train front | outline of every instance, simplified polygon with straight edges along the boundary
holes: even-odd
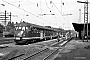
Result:
[[[15,28],[14,41],[18,44],[23,44],[27,42],[25,41],[27,40],[23,39],[25,35],[25,27],[15,27]]]
[[[26,44],[33,43],[39,41],[40,41],[40,33],[38,33],[34,31],[32,30],[34,29],[30,30],[32,29],[28,26],[16,26],[15,28],[15,32],[14,36],[15,36],[14,40],[16,43],[17,44]]]

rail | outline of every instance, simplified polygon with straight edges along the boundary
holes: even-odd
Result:
[[[50,58],[51,57],[58,53],[58,50],[61,48],[59,48],[53,52],[49,55],[44,58],[43,60],[49,60]],[[68,40],[63,44],[60,46],[62,47],[66,45],[71,39],[72,41],[72,38],[68,38],[70,39],[66,39]],[[61,42],[63,42],[62,40]]]
[[[54,55],[58,53],[59,49],[59,47],[57,50],[53,51],[50,55],[46,56],[43,60],[47,60]]]

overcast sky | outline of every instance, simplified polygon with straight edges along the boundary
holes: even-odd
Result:
[[[20,22],[22,18],[22,21],[26,21],[27,22],[36,24],[45,26],[49,25],[53,27],[61,27],[67,29],[69,29],[67,28],[71,29],[73,28],[72,23],[73,22],[78,22],[79,18],[79,9],[81,9],[81,14],[82,12],[81,17],[81,22],[85,21],[83,19],[84,14],[83,16],[83,14],[84,10],[83,12],[84,8],[83,10],[84,6],[84,4],[78,3],[77,4],[77,0],[0,0],[0,4],[4,4],[5,6],[0,5],[0,12],[4,12],[5,10],[9,13],[10,12],[12,12],[12,15],[18,15],[15,17],[12,16],[12,21],[15,22]],[[41,15],[43,14],[49,14],[47,15]],[[86,1],[84,0],[78,0],[81,1]],[[73,14],[71,15],[66,15],[68,14]],[[56,15],[51,15],[51,14],[55,14]],[[89,9],[90,12],[90,7]],[[90,6],[90,4],[88,5]],[[63,15],[65,16],[62,16]]]

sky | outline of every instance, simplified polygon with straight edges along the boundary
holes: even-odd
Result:
[[[50,26],[58,28],[58,27],[66,29],[74,29],[72,25],[72,23],[76,23],[79,22],[83,23],[84,22],[83,18],[84,19],[83,15],[84,16],[83,12],[84,14],[84,4],[78,3],[77,4],[77,0],[0,0],[0,11],[1,15],[3,11],[4,12],[6,9],[7,13],[10,13],[11,12],[13,16],[12,17],[12,21],[15,22],[25,21],[31,23],[40,25],[45,26]],[[79,20],[80,16],[79,18],[80,14],[79,9],[81,9],[81,14],[82,12],[81,16],[81,20]],[[78,0],[81,1],[86,1],[84,0]],[[71,15],[66,15],[68,14],[73,14]],[[2,6],[3,3],[5,6]],[[43,15],[43,14],[47,14],[48,15]],[[89,7],[89,12],[90,10],[90,9]],[[90,6],[90,4],[88,5]],[[88,16],[90,17],[90,15]],[[88,19],[90,20],[90,18]],[[53,14],[55,15],[52,15]]]

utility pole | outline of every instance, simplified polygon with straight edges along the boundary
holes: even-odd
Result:
[[[62,0],[61,1],[61,15],[62,13]]]
[[[84,3],[84,31],[86,31],[87,32],[86,35],[87,33],[87,38],[88,38],[88,2],[89,4],[88,0],[84,1],[86,2],[76,1],[79,3]],[[87,29],[85,29],[85,23],[87,25]],[[83,34],[85,35],[85,33]],[[86,40],[88,41],[88,39]],[[85,37],[86,36],[84,36],[84,37]]]
[[[87,33],[87,37],[88,39],[88,0],[86,0],[86,3],[84,5],[84,26],[86,22],[87,25],[87,30],[86,28]],[[87,41],[88,41],[89,40],[87,40]]]
[[[63,14],[63,10],[62,10],[64,5],[64,1],[63,3],[62,0],[61,1],[61,14]]]
[[[78,22],[81,23],[81,9],[79,9],[79,18]]]
[[[11,22],[11,11],[10,13],[10,24]]]
[[[6,9],[5,11],[5,32],[6,30]]]

